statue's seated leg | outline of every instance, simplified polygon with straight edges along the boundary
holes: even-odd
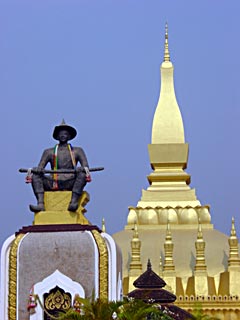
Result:
[[[76,193],[72,192],[71,202],[69,203],[68,210],[74,212],[77,210],[78,206],[78,201],[81,195],[80,195]]]
[[[33,190],[37,200],[37,205],[30,205],[29,207],[32,212],[34,212],[45,211],[44,200],[44,190],[51,190],[51,182],[42,175],[38,174],[33,174],[32,180],[32,184]]]
[[[46,211],[45,210],[44,202],[43,198],[44,200],[44,193],[38,193],[38,198],[37,205],[34,205],[30,204],[29,207],[32,212]]]
[[[86,184],[86,174],[83,172],[78,172],[72,188],[72,195],[71,200],[68,207],[68,210],[74,212],[76,211],[78,207],[78,203],[79,199],[82,194],[84,187]]]

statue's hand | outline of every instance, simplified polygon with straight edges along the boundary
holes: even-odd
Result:
[[[91,177],[90,172],[88,167],[84,167],[84,169],[86,173],[86,182],[91,182]]]

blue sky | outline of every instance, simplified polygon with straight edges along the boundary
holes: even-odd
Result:
[[[24,175],[17,172],[19,168],[36,166],[44,149],[54,145],[52,130],[63,118],[78,130],[78,136],[72,143],[84,148],[91,166],[105,166],[105,171],[93,174],[93,181],[85,188],[91,194],[91,201],[87,206],[87,218],[94,224],[101,226],[102,216],[106,221],[107,232],[112,233],[122,230],[126,222],[129,206],[135,206],[140,198],[142,189],[148,186],[146,177],[151,171],[149,162],[147,146],[151,141],[152,120],[158,99],[160,84],[159,68],[163,58],[164,30],[166,20],[169,26],[169,44],[171,59],[175,68],[175,90],[184,121],[186,141],[191,145],[187,171],[192,177],[191,187],[196,188],[197,194],[203,205],[210,204],[213,225],[222,232],[229,234],[231,226],[231,217],[235,215],[236,227],[239,234],[240,212],[240,174],[239,170],[240,158],[240,91],[239,87],[240,63],[240,22],[239,15],[240,5],[238,0],[187,1],[135,0],[0,0],[0,113],[1,119],[0,134],[2,139],[1,152],[1,177],[0,210],[1,214],[0,243],[20,228],[32,223],[33,217],[28,208],[29,203],[36,203],[30,187],[24,183]]]

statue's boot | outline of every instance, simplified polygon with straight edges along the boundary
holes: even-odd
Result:
[[[71,202],[69,203],[68,210],[74,212],[76,211],[78,207],[78,203],[80,196],[80,195],[74,192],[72,192]]]
[[[44,193],[40,193],[36,194],[38,204],[36,205],[29,205],[30,210],[33,212],[45,211],[44,200]]]

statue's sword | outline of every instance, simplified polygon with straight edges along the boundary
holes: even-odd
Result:
[[[81,170],[84,172],[85,172],[85,168],[83,167],[78,167],[77,170],[73,169],[64,169],[52,170],[42,169],[40,173],[38,169],[32,168],[27,169],[25,168],[21,168],[20,167],[19,172],[24,173],[30,173],[28,172],[39,174],[55,174],[53,173],[60,174],[68,174],[75,173],[79,170]],[[101,171],[104,170],[104,167],[96,167],[94,168],[89,168],[88,170],[91,172]]]

